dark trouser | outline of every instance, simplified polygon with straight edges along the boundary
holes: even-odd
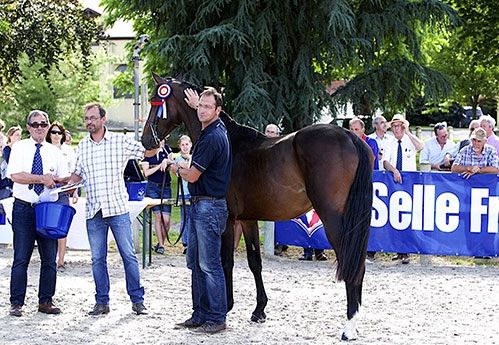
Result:
[[[310,248],[306,247],[308,248],[304,248],[304,256],[307,257],[312,257],[314,253],[317,257],[317,255],[321,255],[324,251],[323,249],[314,249]]]
[[[39,284],[39,294],[38,292],[39,303],[51,302],[55,292],[57,271],[56,266],[57,244],[57,240],[53,239],[49,239],[39,236],[36,232],[36,225],[34,208],[15,199],[13,206],[12,217],[13,241],[14,251],[14,259],[11,271],[10,294],[10,303],[24,305],[27,286],[27,271],[36,241],[38,245],[38,250],[41,262]]]

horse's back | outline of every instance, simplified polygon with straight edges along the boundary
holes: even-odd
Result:
[[[348,131],[333,125],[313,125],[293,133],[276,138],[259,138],[252,142],[233,143],[233,169],[230,195],[234,206],[233,212],[242,219],[281,220],[293,218],[305,213],[313,207],[314,200],[324,199],[326,203],[339,210],[343,210],[346,197],[354,177],[358,162],[356,148]],[[331,201],[331,196],[342,195],[343,197]]]

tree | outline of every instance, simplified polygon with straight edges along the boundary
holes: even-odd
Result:
[[[361,104],[384,108],[402,108],[410,104],[413,97],[423,93],[438,99],[449,92],[444,75],[425,67],[420,42],[427,28],[446,27],[456,22],[455,10],[439,1],[381,0],[310,0],[306,1],[274,0],[263,1],[245,0],[235,2],[220,0],[103,0],[111,23],[119,18],[133,20],[136,32],[150,34],[151,42],[143,52],[146,59],[146,70],[165,75],[174,75],[183,72],[186,79],[199,85],[210,85],[224,89],[225,107],[238,121],[262,128],[269,122],[279,123],[288,131],[299,129],[316,121],[325,107],[334,108],[335,102]],[[348,80],[347,84],[332,96],[327,93],[326,86],[338,78]]]
[[[67,56],[72,55],[87,69],[90,65],[90,47],[97,39],[100,32],[95,20],[84,14],[83,8],[78,0],[3,0],[0,4],[0,88],[4,89],[17,82],[22,75],[20,67],[20,60],[26,53],[30,64],[40,63],[39,70],[44,77],[48,77],[52,67],[57,67],[59,62]]]
[[[471,105],[474,118],[476,114],[476,109],[482,99],[496,97],[499,93],[499,52],[497,48],[499,33],[499,7],[496,3],[485,0],[448,0],[448,2],[458,10],[462,20],[462,25],[453,33],[444,33],[445,40],[440,40],[439,44],[432,45],[429,53],[431,57],[431,64],[434,68],[452,77],[456,100],[461,103]]]
[[[52,68],[48,73],[47,79],[38,77],[44,67],[42,63],[38,62],[32,65],[26,57],[20,59],[19,69],[22,76],[9,89],[9,97],[4,97],[5,101],[0,103],[0,113],[8,128],[15,125],[20,125],[24,128],[27,115],[34,109],[39,109],[47,112],[51,121],[57,120],[72,132],[82,127],[83,123],[82,105],[94,100],[108,101],[111,97],[109,91],[107,97],[103,84],[101,86],[99,66],[106,57],[97,55],[90,66],[84,70],[78,60],[69,56],[59,62],[58,68]]]

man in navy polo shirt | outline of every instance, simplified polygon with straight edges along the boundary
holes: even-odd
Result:
[[[200,95],[197,107],[197,113],[202,126],[202,131],[199,139],[195,145],[190,167],[175,164],[171,165],[171,171],[189,182],[189,190],[191,197],[191,208],[190,223],[188,231],[188,240],[189,244],[186,256],[187,266],[191,270],[193,310],[192,317],[181,323],[176,324],[176,328],[192,328],[194,332],[203,333],[215,333],[226,329],[227,301],[225,279],[220,256],[222,235],[225,230],[228,213],[225,195],[228,191],[231,171],[231,150],[226,127],[219,118],[222,101],[221,95],[213,88],[208,88]]]

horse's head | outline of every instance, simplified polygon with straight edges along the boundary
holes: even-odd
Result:
[[[147,121],[144,127],[142,135],[142,143],[146,149],[151,149],[159,147],[159,143],[163,139],[182,123],[184,123],[193,142],[198,139],[201,128],[201,124],[198,119],[196,111],[188,106],[184,100],[185,96],[183,91],[187,88],[192,88],[200,92],[199,88],[186,82],[179,81],[172,78],[163,78],[153,73],[153,77],[156,83],[155,89],[151,98],[151,106]]]

